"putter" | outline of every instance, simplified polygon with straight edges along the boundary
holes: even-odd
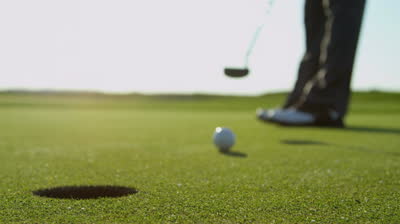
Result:
[[[242,67],[226,67],[224,70],[225,75],[232,78],[241,78],[247,76],[250,72],[248,64],[249,64],[249,58],[251,55],[257,41],[260,35],[260,34],[264,28],[266,22],[265,21],[259,26],[258,26],[248,47],[245,57],[244,62],[244,66]],[[274,3],[274,0],[269,0],[267,6],[265,14],[267,16],[270,14],[272,7]]]
[[[243,68],[228,68],[228,67],[224,69],[224,73],[228,76],[234,78],[238,78],[243,77],[247,75],[248,75],[249,71],[249,69],[247,67]]]
[[[241,78],[247,76],[249,73],[250,72],[248,66],[249,58],[254,48],[256,42],[262,30],[263,30],[264,24],[262,24],[262,25],[258,27],[251,41],[244,59],[245,62],[243,67],[239,68],[230,67],[226,67],[224,70],[226,76],[227,75],[228,77],[237,78]]]

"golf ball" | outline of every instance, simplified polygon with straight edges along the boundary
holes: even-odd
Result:
[[[217,127],[215,130],[213,137],[214,144],[215,144],[217,148],[221,151],[229,151],[231,147],[235,144],[235,136],[233,132],[228,128],[221,127]]]

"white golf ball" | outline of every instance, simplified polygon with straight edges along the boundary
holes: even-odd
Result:
[[[221,127],[217,127],[214,133],[213,138],[214,143],[219,150],[224,151],[229,151],[231,147],[235,144],[235,136],[233,132],[228,128]]]

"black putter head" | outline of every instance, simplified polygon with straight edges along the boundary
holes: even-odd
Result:
[[[225,75],[230,76],[228,77],[239,78],[244,77],[249,74],[249,69],[247,68],[225,68],[224,71]]]

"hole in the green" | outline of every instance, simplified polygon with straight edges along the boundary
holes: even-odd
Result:
[[[106,197],[121,197],[136,193],[138,192],[136,189],[127,187],[119,186],[60,186],[62,187],[57,187],[45,189],[40,189],[32,192],[33,194],[38,196],[51,198],[66,199],[94,199]]]

